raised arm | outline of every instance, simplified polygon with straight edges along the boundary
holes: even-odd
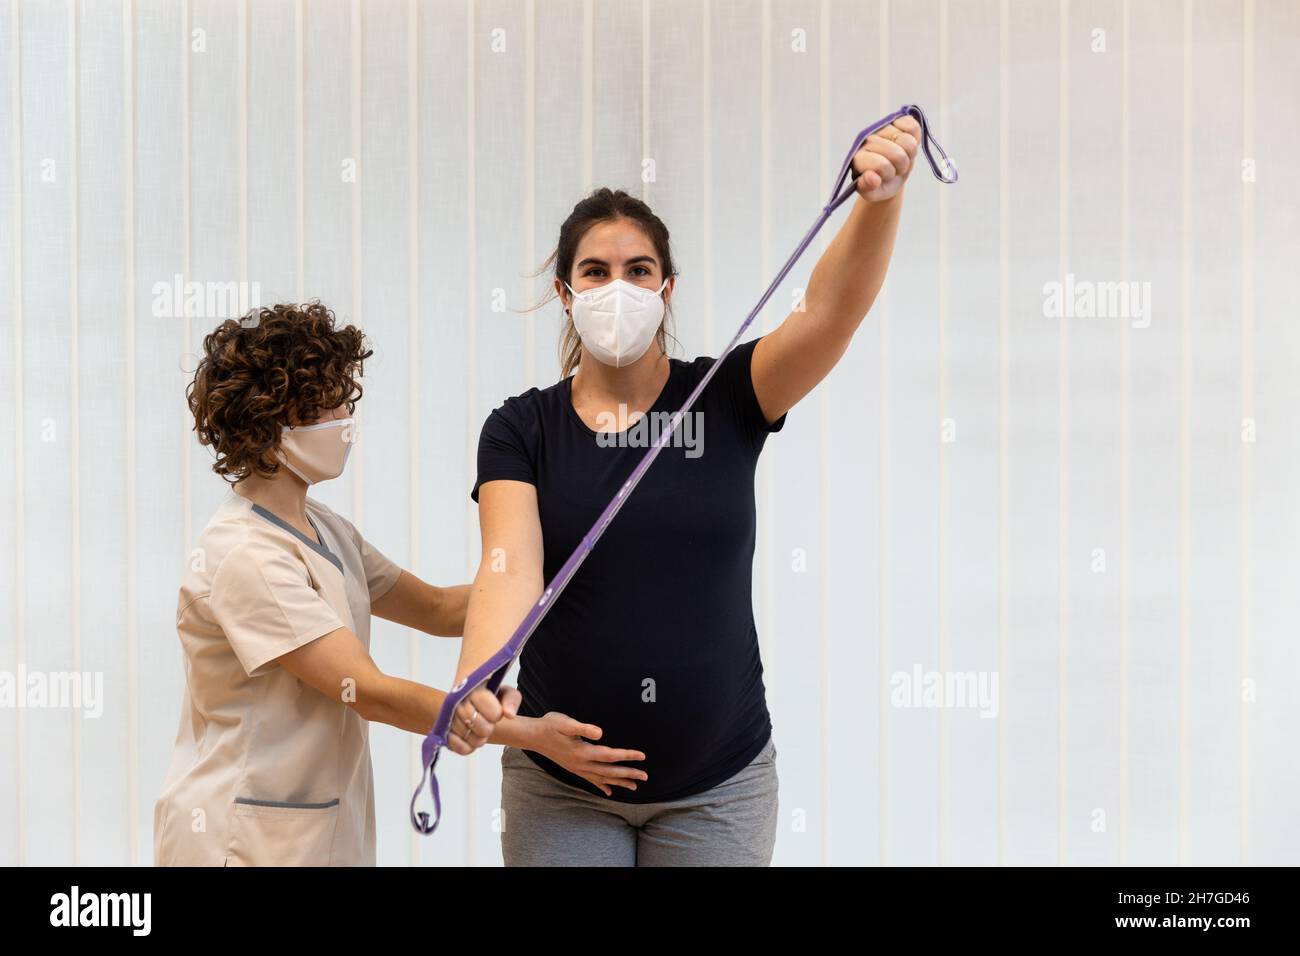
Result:
[[[752,357],[751,374],[755,393],[768,423],[776,421],[821,382],[840,359],[883,285],[895,242],[903,198],[903,186],[913,166],[921,133],[919,122],[906,115],[869,137],[853,158],[854,174],[861,173],[858,183],[859,200],[854,201],[849,216],[813,269],[804,297],[803,310],[791,312],[779,327],[758,341]]]

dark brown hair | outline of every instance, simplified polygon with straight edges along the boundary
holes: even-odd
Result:
[[[303,304],[281,304],[252,310],[240,320],[228,319],[203,339],[203,354],[185,393],[200,443],[213,448],[217,457],[212,469],[233,485],[254,473],[268,478],[278,474],[281,466],[274,456],[284,426],[316,422],[322,412],[346,404],[350,413],[363,393],[359,383],[364,361],[372,355],[361,330],[350,324],[336,330],[334,313],[316,300]]]
[[[668,229],[643,201],[624,191],[601,187],[577,203],[561,227],[557,246],[534,276],[553,266],[553,277],[572,285],[572,271],[579,243],[588,230],[596,223],[626,219],[638,225],[652,242],[661,265],[664,279],[677,275],[672,259]],[[567,377],[577,365],[581,354],[581,340],[570,315],[566,315],[559,347],[561,378]],[[671,335],[668,326],[673,313],[669,304],[662,324],[656,334],[656,340],[660,348],[667,354],[667,340]],[[552,287],[550,294],[536,308],[558,296]]]

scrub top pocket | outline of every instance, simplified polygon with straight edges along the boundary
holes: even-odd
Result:
[[[337,799],[326,804],[290,804],[237,800],[232,808],[229,850],[226,859],[227,866],[330,866],[339,806]]]

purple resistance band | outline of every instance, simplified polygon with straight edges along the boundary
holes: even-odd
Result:
[[[857,178],[841,189],[855,154],[869,136],[905,115],[911,115],[921,124],[922,148],[936,178],[945,183],[957,182],[957,170],[939,144],[931,136],[925,115],[918,105],[905,105],[859,132],[841,167],[830,201],[727,345],[669,423],[547,587],[504,646],[468,676],[457,683],[446,696],[434,726],[422,744],[422,778],[411,800],[411,822],[417,831],[426,834],[434,832],[441,817],[440,795],[434,770],[440,751],[446,742],[455,708],[477,688],[484,685],[495,694],[512,663],[516,660],[541,621],[675,431],[680,419],[687,413],[757,315],[831,215],[841,205],[856,192]],[[427,777],[436,810],[431,822],[428,812],[414,809]],[[943,162],[937,161],[930,147],[937,151]]]

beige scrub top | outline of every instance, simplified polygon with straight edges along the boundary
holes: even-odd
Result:
[[[275,663],[275,658],[345,626],[369,649],[370,604],[394,586],[402,569],[368,544],[351,523],[308,496],[305,510],[324,547],[262,507],[231,491],[200,535],[180,590],[176,625],[184,653],[186,688],[172,761],[155,808],[155,864],[160,865],[375,865],[375,811],[367,723],[339,697],[325,696]]]

